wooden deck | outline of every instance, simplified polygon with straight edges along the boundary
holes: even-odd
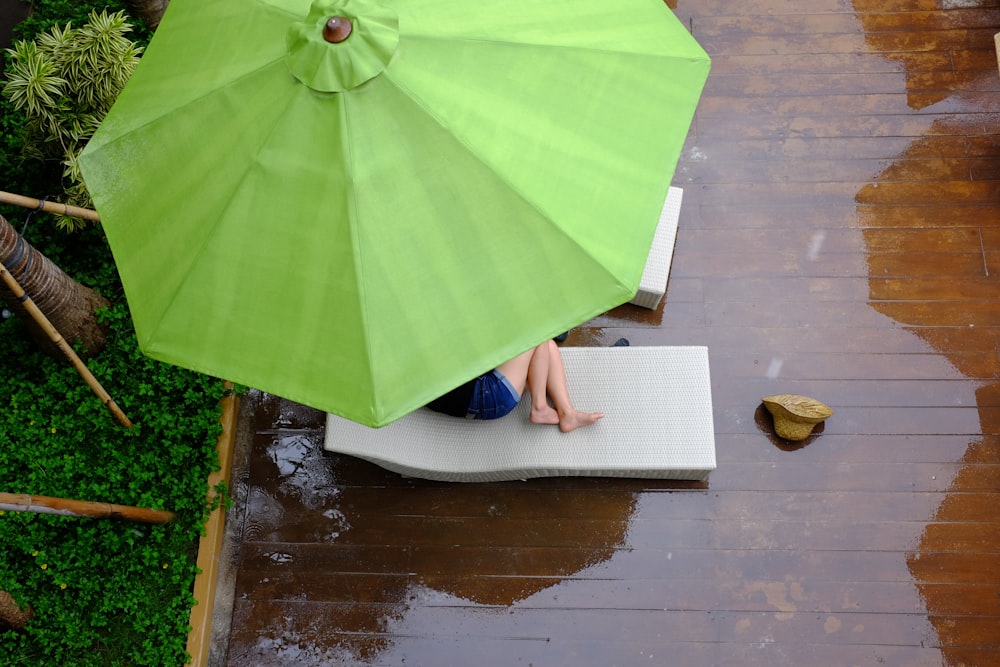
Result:
[[[668,292],[658,312],[625,306],[573,331],[566,345],[606,345],[624,335],[635,345],[707,344],[710,352],[719,466],[706,484],[568,478],[467,486],[409,480],[322,450],[322,414],[255,393],[256,421],[247,424],[247,458],[236,467],[237,501],[229,521],[234,537],[232,627],[214,660],[234,667],[284,665],[536,665],[986,666],[1000,664],[1000,83],[992,35],[1000,29],[1000,1],[988,0],[680,0],[675,10],[713,58],[713,69],[675,179],[685,196]],[[794,446],[774,439],[759,399],[778,392],[807,393],[836,410],[816,437]]]

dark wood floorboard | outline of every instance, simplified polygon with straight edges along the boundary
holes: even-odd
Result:
[[[323,414],[252,391],[257,416],[247,465],[236,472],[236,581],[227,665],[495,665],[1000,666],[1000,126],[1000,80],[992,35],[1000,30],[1000,0],[679,0],[668,3],[713,57],[713,68],[674,179],[685,194],[667,296],[656,312],[624,305],[574,330],[565,345],[606,345],[624,335],[635,345],[708,345],[719,466],[706,483],[572,478],[498,484],[454,485],[401,478],[362,462],[322,451]],[[836,413],[807,441],[792,444],[775,437],[760,397],[783,392],[809,394],[831,405]]]

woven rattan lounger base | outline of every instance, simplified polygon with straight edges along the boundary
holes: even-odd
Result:
[[[490,482],[552,476],[590,476],[704,480],[716,466],[712,405],[707,347],[664,347],[561,348],[574,406],[583,411],[604,411],[607,417],[592,425],[564,434],[555,426],[530,424],[528,417],[529,403],[526,396],[512,414],[495,421],[465,420],[421,409],[377,430],[328,414],[324,449],[357,457],[406,476],[454,482]]]
[[[637,293],[630,303],[646,308],[655,310],[659,305],[666,290],[679,221],[683,190],[676,187],[670,187],[661,214]]]

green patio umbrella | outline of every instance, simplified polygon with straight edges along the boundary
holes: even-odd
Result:
[[[371,426],[382,426],[534,345],[634,297],[662,205],[711,62],[662,0],[510,0],[500,3],[447,0],[212,0],[173,0],[132,79],[80,158],[81,169],[99,211],[121,276],[142,351],[151,357],[258,388]]]

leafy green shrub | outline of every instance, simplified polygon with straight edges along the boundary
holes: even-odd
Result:
[[[71,237],[58,232],[38,213],[24,233],[29,241],[70,275],[106,295],[114,305],[102,315],[109,323],[108,345],[99,356],[87,361],[90,369],[136,426],[131,430],[122,429],[68,363],[37,353],[14,317],[0,323],[0,487],[1,491],[101,501],[175,511],[176,521],[162,526],[107,520],[12,512],[0,513],[0,589],[10,592],[22,606],[31,604],[35,615],[22,632],[0,628],[0,665],[52,666],[131,665],[179,666],[184,663],[197,543],[206,515],[207,474],[217,467],[218,402],[224,392],[220,381],[148,359],[139,352],[113,260],[100,227],[90,225]],[[0,189],[63,201],[60,160],[24,160],[25,115],[5,98],[0,101]],[[69,21],[79,26],[93,10],[122,10],[120,1],[34,0],[32,17],[17,27],[17,36],[29,40]],[[0,206],[0,211],[20,230],[25,210]],[[148,42],[148,33],[141,27],[138,42]]]
[[[78,28],[56,25],[33,41],[19,40],[7,51],[6,82],[2,91],[15,109],[24,112],[25,153],[43,160],[56,153],[61,159],[67,184],[65,203],[90,209],[92,203],[77,165],[77,158],[127,82],[138,62],[142,48],[125,36],[131,29],[123,11],[111,14],[94,10],[84,25]],[[76,229],[83,224],[79,219],[59,217],[58,226],[68,230]]]
[[[82,25],[93,10],[104,10],[111,12],[126,10],[126,6],[123,0],[31,0],[32,10],[30,16],[14,28],[16,38],[30,40],[57,25],[64,25],[68,22],[74,25]],[[139,43],[148,43],[149,34],[145,27],[138,24]]]
[[[24,113],[16,108],[0,94],[0,183],[3,190],[34,197],[61,200],[63,191],[62,177],[63,167],[58,159],[42,162],[24,157]],[[82,25],[93,10],[115,12],[125,9],[123,0],[33,0],[31,15],[14,28],[14,37],[25,40],[31,40],[54,27],[67,24]],[[140,21],[134,20],[133,39],[141,46],[148,44],[151,33]],[[14,222],[24,211],[8,206],[0,206],[0,213]]]

